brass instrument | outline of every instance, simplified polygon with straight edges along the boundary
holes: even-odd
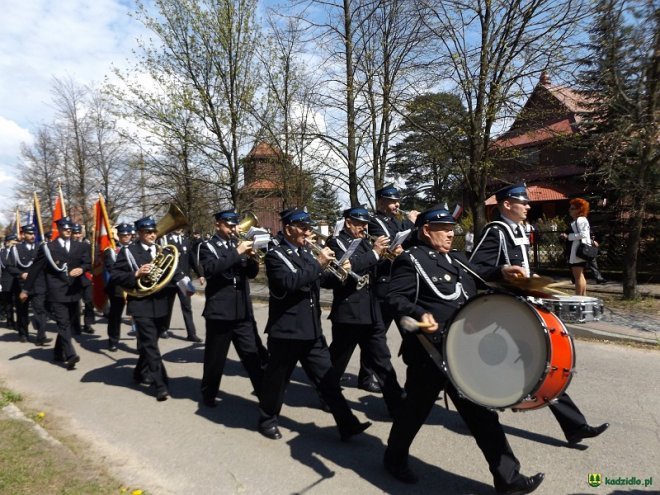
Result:
[[[252,227],[258,228],[260,227],[258,218],[252,211],[247,211],[239,223],[236,227],[237,233],[236,239],[238,243],[248,241],[247,234]],[[265,253],[258,250],[251,250],[251,254],[247,254],[261,263],[265,258]]]
[[[173,231],[188,225],[187,219],[178,207],[173,203],[169,205],[168,212],[157,222],[156,227],[158,238],[162,237]]]
[[[411,211],[403,210],[399,208],[396,212],[395,214],[396,218],[400,221],[402,221],[407,218],[407,217],[410,212]]]
[[[155,243],[157,252],[155,257],[152,262],[152,267],[149,272],[137,280],[137,287],[134,289],[125,289],[126,294],[138,298],[146,297],[159,291],[163,288],[170,282],[174,275],[178,264],[179,251],[175,245],[169,244],[162,247]],[[175,204],[170,204],[168,211],[156,224],[157,234],[159,238],[188,224],[187,220],[179,208]]]
[[[396,254],[390,251],[388,246],[380,255],[381,257],[388,260],[393,261],[397,256]],[[373,235],[369,235],[368,238],[372,245],[374,244],[377,239],[382,236]]]
[[[347,270],[340,265],[336,260],[332,260],[325,269],[331,273],[343,283],[346,281],[349,276],[356,281],[356,290],[362,289],[369,281],[369,275],[367,274],[360,276],[351,270]],[[321,248],[313,242],[306,238],[305,242],[308,243],[315,256],[318,256],[322,248]],[[324,242],[326,242],[329,236],[319,233],[321,232],[313,231],[314,235]]]

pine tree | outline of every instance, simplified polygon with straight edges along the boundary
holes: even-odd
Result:
[[[323,177],[317,183],[312,195],[312,200],[309,208],[313,219],[317,221],[326,221],[332,228],[340,215],[341,202],[340,204],[335,187],[331,184],[327,178]]]

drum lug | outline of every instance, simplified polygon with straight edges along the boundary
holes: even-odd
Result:
[[[523,402],[537,402],[538,400],[539,399],[535,396],[533,396],[527,395],[523,400]]]
[[[545,402],[552,405],[556,404],[558,401],[558,399],[556,398],[552,399],[548,399],[548,397],[544,397],[544,402]]]

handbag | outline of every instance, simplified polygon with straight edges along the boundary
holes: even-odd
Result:
[[[577,256],[588,261],[590,261],[596,258],[599,252],[599,248],[588,244],[580,243],[577,248],[576,252]]]
[[[576,255],[580,258],[585,260],[590,261],[596,258],[599,251],[598,247],[588,244],[586,244],[581,241],[578,245],[576,251]],[[578,233],[576,228],[571,229],[576,233]]]

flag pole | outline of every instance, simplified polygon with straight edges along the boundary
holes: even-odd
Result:
[[[34,206],[36,219],[40,237],[42,242],[46,242],[45,234],[42,221],[39,200],[36,191],[34,193]]]

